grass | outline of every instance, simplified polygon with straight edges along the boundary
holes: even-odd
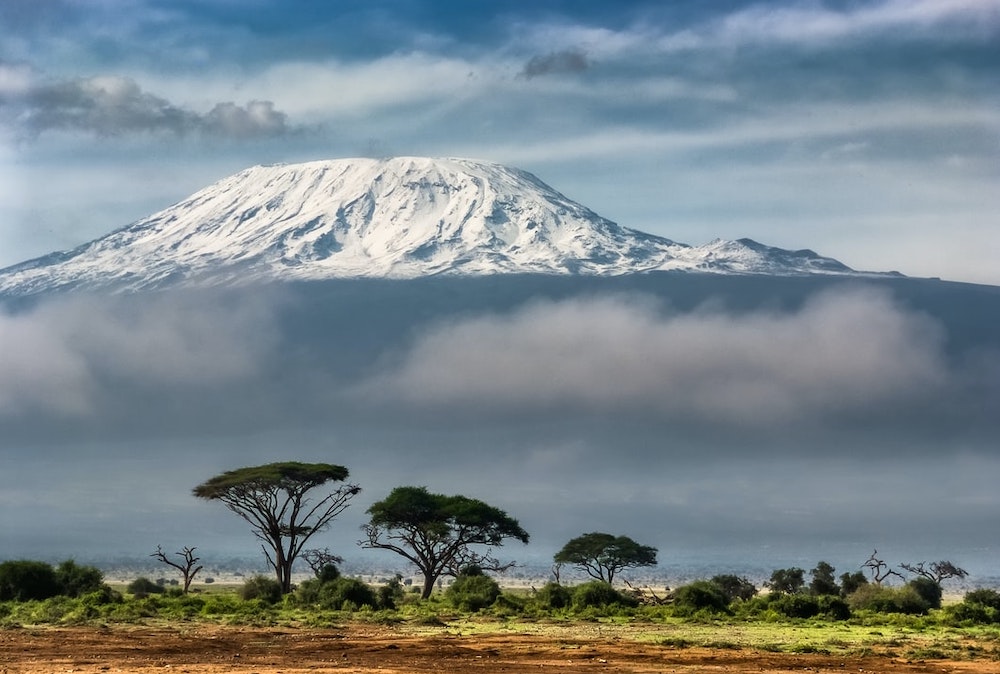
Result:
[[[0,628],[30,627],[44,625],[103,625],[117,623],[168,626],[196,623],[281,627],[335,628],[348,622],[391,625],[402,633],[419,636],[519,634],[543,636],[567,644],[568,648],[586,641],[615,639],[676,649],[744,650],[777,653],[828,654],[838,656],[887,656],[918,660],[1000,660],[1000,625],[959,626],[947,623],[943,612],[932,612],[927,617],[859,612],[847,621],[757,618],[704,614],[691,618],[675,617],[664,607],[588,609],[540,609],[524,596],[478,613],[461,612],[438,595],[424,602],[410,595],[394,610],[378,610],[367,606],[353,611],[322,609],[300,603],[291,598],[272,606],[259,600],[243,601],[234,589],[220,590],[183,596],[154,595],[143,598],[124,597],[121,601],[98,602],[92,598],[71,599],[63,597],[42,601],[0,602]]]

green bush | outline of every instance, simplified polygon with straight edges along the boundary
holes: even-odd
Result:
[[[55,567],[55,577],[61,594],[71,597],[79,597],[99,590],[103,584],[103,573],[98,569],[92,566],[82,566],[77,564],[72,560],[67,560]]]
[[[126,590],[137,598],[142,598],[152,594],[161,594],[166,591],[164,587],[145,577],[140,576],[127,585]]]
[[[986,625],[1000,622],[1000,610],[980,604],[963,601],[946,609],[950,622],[958,624],[967,624]]]
[[[969,604],[977,604],[982,606],[1000,610],[1000,593],[992,589],[980,589],[966,593],[963,602]]]
[[[492,605],[500,595],[500,588],[496,581],[481,573],[474,575],[459,575],[445,592],[445,596],[452,605],[462,610],[475,612]]]
[[[247,601],[256,599],[268,604],[276,604],[281,600],[282,594],[281,584],[276,579],[261,575],[256,575],[247,579],[241,587],[239,593],[241,598]]]
[[[942,598],[943,594],[941,586],[936,582],[928,578],[918,577],[908,582],[907,586],[913,589],[921,598],[929,608],[937,609],[941,607]]]
[[[981,589],[968,592],[961,603],[946,608],[947,614],[952,622],[962,624],[991,624],[1000,623],[1000,593],[991,589]]]
[[[727,601],[727,605],[738,599],[743,601],[747,601],[754,597],[757,593],[757,588],[747,578],[729,574],[713,576],[709,582],[718,587],[726,597]]]
[[[848,620],[851,616],[850,608],[846,600],[839,596],[833,595],[822,595],[817,598],[819,614],[831,620]]]
[[[378,608],[391,610],[397,608],[397,603],[402,601],[405,595],[400,575],[396,575],[386,583],[378,588]]]
[[[771,608],[790,618],[810,618],[820,614],[820,609],[818,599],[812,595],[798,594],[775,594],[769,603]]]
[[[102,606],[121,603],[124,599],[121,593],[114,590],[106,585],[102,584],[99,589],[86,594],[81,597],[81,602],[87,606]]]
[[[331,582],[341,577],[341,574],[338,567],[332,563],[328,563],[321,568],[315,578],[321,583]]]
[[[860,587],[846,599],[851,611],[866,610],[881,613],[897,613],[915,615],[925,614],[931,606],[911,586],[895,587],[886,587],[870,584]]]
[[[853,593],[863,586],[868,585],[868,580],[862,571],[856,571],[852,573],[844,573],[840,575],[841,587],[840,596],[846,597]]]
[[[770,588],[772,592],[792,594],[800,592],[804,588],[805,584],[804,575],[805,571],[797,566],[785,569],[777,569],[773,571],[769,580],[765,585]]]
[[[723,590],[715,582],[700,580],[676,589],[673,594],[673,604],[675,615],[689,615],[702,610],[706,610],[710,612],[726,612],[730,602]]]
[[[11,600],[15,601],[42,600],[60,595],[60,588],[53,567],[45,562],[26,560],[14,560],[0,563],[0,601]]]
[[[354,610],[366,606],[373,608],[378,607],[378,600],[372,588],[358,579],[348,578],[342,576],[332,581],[320,584],[317,601],[321,607],[334,610]]]
[[[364,606],[375,608],[392,608],[385,605],[382,596],[383,592],[387,595],[387,599],[395,603],[396,591],[391,585],[380,588],[378,596],[371,587],[359,580],[338,575],[331,580],[325,581],[318,578],[305,581],[298,586],[294,596],[295,601],[303,605],[312,605],[331,610],[355,610]]]
[[[593,607],[599,608],[611,606],[634,607],[638,605],[638,599],[615,590],[610,584],[600,581],[592,581],[579,585],[573,589],[573,607],[577,610]]]
[[[549,582],[538,591],[535,595],[535,599],[538,604],[544,608],[549,609],[560,609],[567,608],[571,605],[573,597],[572,593],[569,588],[555,582]]]

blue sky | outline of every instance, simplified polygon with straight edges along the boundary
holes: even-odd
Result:
[[[77,245],[138,219],[248,165],[364,155],[468,156],[519,166],[618,223],[692,244],[745,236],[787,248],[808,247],[857,267],[1000,285],[1000,189],[1000,93],[995,64],[1000,62],[1000,0],[883,0],[836,2],[432,2],[425,0],[326,2],[111,0],[14,0],[0,5],[0,266]]]

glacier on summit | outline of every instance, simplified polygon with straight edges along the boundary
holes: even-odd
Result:
[[[65,289],[141,290],[176,286],[229,286],[263,282],[347,278],[410,278],[434,275],[545,274],[617,275],[664,270],[735,274],[858,274],[838,261],[807,251],[787,251],[744,239],[691,246],[623,227],[570,200],[529,173],[492,163],[463,159],[398,157],[387,159],[348,159],[253,167],[219,181],[172,206],[70,251],[55,253],[0,270],[0,293],[22,295]]]

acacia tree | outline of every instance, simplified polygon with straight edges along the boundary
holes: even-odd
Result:
[[[193,554],[196,547],[184,547],[181,551],[174,553],[182,558],[182,562],[176,562],[171,560],[162,549],[162,546],[158,545],[156,552],[149,555],[174,568],[181,572],[183,579],[183,593],[188,594],[190,585],[197,573],[202,570],[203,566],[196,564],[201,559]]]
[[[835,567],[824,561],[820,561],[815,568],[811,569],[810,572],[812,579],[809,585],[810,594],[815,596],[830,595],[839,595],[841,590],[836,581],[835,574]]]
[[[554,561],[558,564],[570,564],[585,572],[591,577],[611,584],[618,572],[624,569],[656,565],[657,548],[639,544],[627,536],[616,536],[600,532],[592,532],[575,538],[566,543],[562,549],[554,555]]]
[[[216,476],[194,488],[193,493],[200,498],[220,501],[249,524],[254,534],[261,542],[261,546],[283,592],[290,593],[292,565],[310,537],[328,527],[332,520],[348,506],[351,498],[361,491],[357,485],[345,484],[313,500],[308,492],[329,482],[342,482],[348,478],[348,470],[342,466],[320,463],[280,462],[228,471]]]
[[[474,567],[490,571],[502,571],[512,567],[513,563],[501,563],[491,555],[490,548],[501,545],[507,539],[515,539],[527,544],[530,535],[506,512],[478,500],[459,495],[451,496],[431,493],[424,487],[396,487],[386,498],[373,504],[367,511],[372,518],[363,528],[366,538],[358,543],[364,548],[389,550],[411,561],[424,576],[422,599],[429,597],[437,580],[443,575],[458,576],[463,568]],[[471,546],[485,546],[485,550],[477,551]]]
[[[804,570],[798,567],[792,567],[790,568],[773,570],[770,578],[765,584],[772,592],[784,594],[795,594],[801,591],[805,584],[804,575]]]
[[[906,563],[900,564],[900,568],[915,574],[921,577],[929,580],[940,586],[943,581],[950,578],[964,578],[968,575],[967,571],[947,560],[935,561],[925,567],[925,562],[921,562],[915,565]]]
[[[321,578],[325,574],[331,574],[330,569],[337,570],[337,566],[343,562],[343,558],[330,552],[328,548],[321,549],[303,550],[300,556],[309,566],[316,578]]]

